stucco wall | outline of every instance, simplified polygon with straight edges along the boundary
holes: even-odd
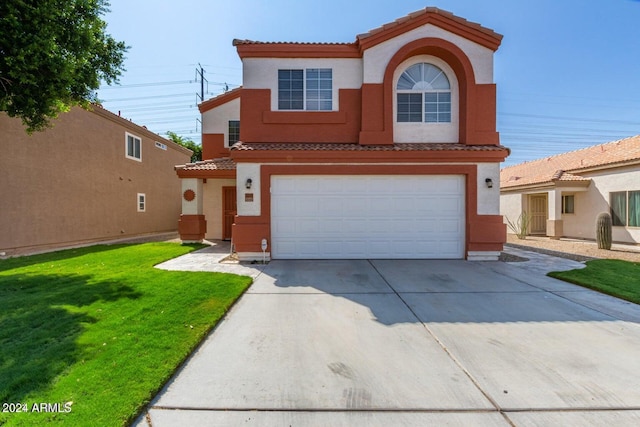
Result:
[[[452,43],[460,48],[471,61],[476,79],[476,83],[480,84],[487,83],[493,83],[493,51],[477,44],[467,39],[430,24],[423,26],[407,32],[387,41],[366,50],[363,56],[363,83],[382,83],[386,66],[392,57],[401,47],[414,40],[430,37],[443,39]]]
[[[524,207],[523,202],[524,196],[519,193],[511,193],[509,194],[502,194],[500,197],[500,214],[503,216],[505,224],[507,223],[507,219],[515,223],[520,215]],[[507,233],[514,234],[514,232],[507,226]]]
[[[228,124],[230,120],[240,120],[240,98],[236,98],[226,103],[207,111],[202,114],[202,134],[220,134],[224,135],[224,146],[229,147]]]
[[[278,69],[332,68],[332,110],[337,112],[340,108],[339,89],[359,89],[362,84],[362,59],[334,58],[244,58],[243,63],[243,89],[271,89],[271,111],[278,111]]]
[[[222,187],[234,187],[237,181],[233,179],[209,179],[203,185],[203,213],[206,217],[207,225],[207,231],[205,235],[205,239],[222,239],[223,221],[223,212]]]
[[[0,136],[2,140],[0,160],[0,250],[8,255],[100,240],[116,239],[150,233],[175,231],[180,213],[180,181],[174,171],[174,165],[189,162],[188,151],[146,130],[103,110],[89,112],[75,107],[69,113],[63,114],[54,123],[53,128],[28,136],[19,120],[0,114]],[[125,158],[126,132],[141,138],[141,162]],[[137,212],[137,193],[146,194],[146,212]],[[167,150],[155,147],[156,140],[165,145]]]
[[[620,191],[635,191],[640,190],[640,167],[636,166],[616,169],[605,172],[595,172],[582,174],[582,176],[591,178],[592,182],[586,192],[575,193],[575,214],[562,214],[564,235],[568,237],[595,239],[595,222],[598,214],[602,212],[609,212],[609,193]],[[640,228],[628,227],[613,227],[613,240],[619,242],[640,243]],[[562,194],[573,194],[569,191]]]

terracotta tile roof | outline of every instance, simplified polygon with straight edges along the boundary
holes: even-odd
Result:
[[[509,149],[503,146],[487,145],[471,145],[448,143],[402,143],[390,145],[362,145],[355,143],[247,143],[239,142],[230,149],[242,151],[363,151],[367,152],[376,151],[501,151]]]
[[[219,158],[216,159],[201,161],[194,163],[188,163],[184,165],[180,165],[175,167],[176,170],[193,171],[199,171],[232,170],[236,170],[236,163],[232,159],[228,158]]]
[[[304,45],[313,46],[317,45],[324,46],[336,46],[353,45],[353,42],[303,42],[285,41],[281,42],[273,41],[266,42],[246,39],[233,39],[232,44],[233,46],[246,45],[279,45],[283,44],[292,45]]]
[[[450,12],[434,7],[426,7],[426,8],[413,12],[403,17],[397,19],[392,22],[388,23],[357,36],[357,40],[361,40],[376,34],[398,26],[406,22],[420,17],[427,14],[433,14],[440,15],[455,21],[461,24],[481,32],[491,37],[502,39],[503,36],[477,23],[469,21],[463,18],[457,16]]]
[[[600,169],[622,165],[631,162],[640,162],[640,135],[585,148],[508,167],[502,168],[500,183],[502,189],[531,185],[550,183],[556,181],[582,181],[590,179],[579,176],[581,172],[593,169]]]

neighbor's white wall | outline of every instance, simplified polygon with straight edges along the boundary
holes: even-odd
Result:
[[[610,211],[609,200],[609,193],[619,191],[633,191],[640,190],[640,166],[615,169],[607,172],[595,172],[582,174],[582,176],[591,178],[592,182],[586,192],[575,193],[575,215],[562,214],[564,235],[568,237],[595,239],[595,223],[598,213]],[[640,243],[640,228],[626,227],[613,227],[613,240],[619,242]],[[571,194],[569,191],[562,194]]]
[[[339,89],[360,89],[362,85],[362,60],[358,58],[245,58],[243,62],[243,88],[248,89],[271,89],[271,111],[278,111],[278,69],[287,69],[328,68],[332,69],[333,87],[332,95],[333,99],[332,106],[333,111],[339,111]]]
[[[203,185],[203,192],[204,196],[203,205],[203,211],[207,224],[207,231],[205,237],[207,239],[222,239],[223,203],[222,196],[223,192],[221,188],[229,186],[234,187],[237,181],[233,179],[209,179]]]
[[[238,163],[236,172],[237,182],[237,203],[238,215],[243,216],[258,216],[262,213],[260,207],[261,201],[261,189],[260,168],[260,164],[248,163]],[[253,193],[253,202],[245,202],[245,193]],[[246,189],[245,184],[249,177],[252,181],[252,189]],[[265,183],[265,185],[269,185],[269,183]]]
[[[428,55],[418,55],[411,58],[401,63],[395,71],[393,78],[393,99],[397,100],[397,82],[403,72],[412,65],[423,62],[430,63],[440,68],[446,75],[450,82],[452,103],[451,110],[451,123],[399,123],[396,121],[397,115],[397,102],[393,102],[393,114],[394,126],[393,130],[394,138],[394,142],[401,143],[430,142],[429,143],[459,143],[459,87],[457,79],[451,67],[444,61],[436,57]]]
[[[506,224],[508,219],[512,221],[512,222],[516,222],[521,213],[523,209],[526,209],[526,206],[522,206],[526,196],[519,193],[511,193],[507,194],[500,194],[500,213],[503,217]],[[507,232],[513,234],[514,234],[512,230],[507,226]]]
[[[478,215],[500,215],[500,191],[499,187],[500,163],[479,163],[477,167],[477,211]],[[485,181],[487,177],[493,180],[493,188],[488,188]]]
[[[473,68],[477,84],[493,83],[493,51],[464,38],[433,25],[427,24],[379,44],[365,51],[363,57],[363,83],[382,83],[386,67],[393,55],[403,46],[417,39],[428,37],[440,38],[450,42],[460,48],[470,60]]]
[[[226,103],[207,111],[202,114],[202,133],[213,134],[224,134],[224,138],[225,146],[229,146],[228,131],[228,122],[231,120],[240,120],[240,98],[236,98]]]

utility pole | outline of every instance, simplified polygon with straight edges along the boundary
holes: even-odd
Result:
[[[202,102],[204,101],[205,87],[205,81],[207,84],[207,91],[208,89],[208,80],[204,77],[204,73],[205,71],[200,63],[198,63],[198,68],[196,68],[196,83],[199,79],[200,83],[200,94],[197,94],[198,97],[201,103]]]

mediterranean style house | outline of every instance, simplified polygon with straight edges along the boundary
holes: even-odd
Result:
[[[190,151],[98,106],[89,111],[74,106],[70,112],[60,115],[47,130],[28,135],[20,120],[0,114],[0,250],[0,256],[11,256],[109,240],[128,238],[155,233],[176,231],[176,219],[180,214],[180,181],[175,175],[174,164],[188,162],[191,155]]]
[[[493,80],[493,55],[501,43],[502,35],[437,8],[426,8],[356,37],[353,43],[316,43],[232,41],[243,63],[243,86],[202,103],[203,161],[175,167],[182,182],[183,201],[179,229],[182,240],[231,239],[240,260],[288,259],[441,258],[479,260],[496,260],[506,239],[506,229],[499,208],[499,165],[510,152],[500,144],[496,126],[496,86]]]
[[[615,242],[640,244],[640,135],[525,163],[502,169],[500,178],[501,198],[501,212],[508,220],[515,221],[525,211],[531,218],[528,230],[528,235],[542,235],[557,239],[563,237],[586,239],[595,239],[597,216],[603,212],[610,212],[613,222],[612,237]]]

